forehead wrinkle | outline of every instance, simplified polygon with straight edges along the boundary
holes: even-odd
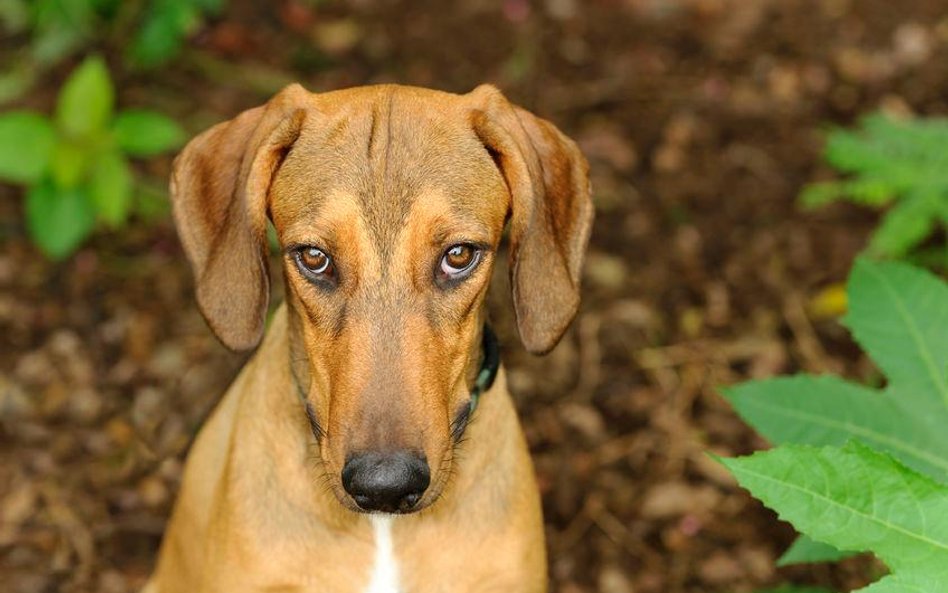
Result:
[[[404,225],[413,196],[410,178],[406,173],[407,166],[394,167],[391,163],[411,163],[412,159],[405,149],[412,139],[400,137],[397,143],[393,137],[394,123],[398,117],[395,112],[396,87],[389,87],[378,95],[371,109],[372,119],[371,136],[361,197],[363,213],[379,249],[388,252],[395,241],[399,230]],[[404,117],[412,118],[410,113]]]
[[[394,252],[401,230],[405,228],[416,204],[434,179],[450,195],[454,206],[475,217],[481,208],[471,203],[472,193],[481,193],[476,188],[485,186],[485,179],[498,192],[502,187],[499,173],[483,146],[466,123],[454,119],[446,120],[431,110],[429,104],[415,100],[410,95],[403,99],[394,87],[377,96],[373,109],[373,130],[367,175],[363,176],[361,200],[364,214],[380,252],[390,255]],[[391,258],[383,257],[383,269],[387,272]]]

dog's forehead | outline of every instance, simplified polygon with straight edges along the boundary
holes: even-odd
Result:
[[[385,85],[314,95],[314,107],[308,112],[298,139],[288,154],[275,180],[272,194],[289,204],[270,204],[276,216],[281,209],[296,215],[311,216],[319,211],[325,200],[342,193],[354,197],[370,227],[381,233],[402,227],[415,200],[435,192],[448,198],[444,202],[456,215],[495,218],[494,208],[484,209],[485,199],[506,196],[506,187],[498,169],[471,126],[472,109],[463,96],[416,88]]]

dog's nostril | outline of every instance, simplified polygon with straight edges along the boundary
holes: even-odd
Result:
[[[411,493],[404,497],[404,498],[401,502],[399,510],[403,512],[406,512],[410,510],[416,505],[422,495],[418,493]]]
[[[430,479],[429,467],[424,457],[414,452],[402,451],[391,454],[384,454],[371,452],[355,455],[349,458],[343,467],[342,480],[344,488],[360,508],[369,511],[377,511],[393,513],[409,512],[415,507],[429,485]]]

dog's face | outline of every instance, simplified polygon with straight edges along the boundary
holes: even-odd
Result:
[[[176,222],[197,276],[198,299],[206,318],[225,343],[235,349],[253,347],[261,337],[268,295],[265,230],[267,216],[274,223],[281,247],[290,327],[290,368],[313,428],[330,485],[343,504],[354,510],[405,512],[419,510],[436,500],[446,485],[457,439],[468,417],[471,385],[480,365],[484,298],[505,223],[511,221],[512,282],[519,329],[528,349],[542,353],[553,346],[576,313],[579,273],[591,218],[585,162],[573,144],[550,125],[510,105],[493,89],[485,86],[463,96],[397,86],[370,87],[313,95],[294,85],[265,105],[216,127],[191,142],[176,163],[173,187]]]

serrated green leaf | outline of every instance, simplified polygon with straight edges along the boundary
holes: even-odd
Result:
[[[722,460],[742,485],[800,531],[835,547],[874,552],[895,573],[914,579],[948,579],[948,488],[900,464],[894,459],[853,441],[842,448],[788,445],[742,458]]]
[[[942,432],[948,424],[948,285],[930,273],[896,262],[875,262],[861,257],[855,264],[848,283],[850,309],[844,321],[856,340],[883,371],[889,380],[889,387],[903,408],[927,426]]]
[[[872,235],[869,245],[869,253],[878,256],[900,258],[922,241],[933,231],[938,211],[937,202],[941,196],[924,192],[917,192],[902,200],[885,214],[880,225]]]
[[[14,111],[0,115],[0,180],[9,182],[25,184],[36,182],[47,169],[55,138],[55,133],[48,119],[36,113],[25,111]]]
[[[115,151],[109,151],[99,157],[92,168],[89,186],[89,194],[100,218],[110,226],[116,227],[125,222],[130,209],[132,193],[133,175],[128,163],[122,155]]]
[[[801,193],[799,199],[804,208],[813,208],[825,205],[836,201],[845,200],[865,205],[876,206],[881,206],[890,202],[893,196],[890,186],[884,182],[876,179],[853,179],[846,180],[816,183],[806,186]]]
[[[824,543],[816,541],[804,535],[800,535],[776,562],[778,567],[807,563],[835,562],[855,555],[855,553],[843,551]]]
[[[56,114],[57,125],[68,136],[75,138],[84,138],[106,129],[107,124],[111,118],[114,104],[114,90],[106,64],[100,57],[93,56],[88,58],[76,68],[64,85],[58,99]]]
[[[864,588],[860,589],[853,593],[931,593],[944,591],[945,587],[944,581],[939,578],[933,578],[922,575],[890,575]]]
[[[185,140],[186,134],[175,121],[159,113],[146,110],[128,110],[122,112],[117,116],[113,125],[113,133],[118,146],[130,155],[146,157],[156,155],[179,147]]]
[[[906,413],[901,403],[888,394],[848,382],[838,377],[801,375],[746,383],[724,390],[725,395],[743,418],[773,444],[793,443],[819,445],[842,445],[851,439],[857,439],[892,454],[911,467],[948,483],[948,431],[933,432],[919,424],[914,416]],[[850,296],[860,305],[863,295],[857,293]]]
[[[60,260],[72,253],[76,248],[91,232],[94,226],[94,211],[86,194],[80,189],[63,190],[57,188],[48,180],[31,187],[26,198],[26,214],[27,228],[34,243],[51,259]]]
[[[943,150],[948,143],[948,118],[934,118],[902,121],[877,114],[864,118],[858,130],[834,130],[827,136],[826,159],[837,169],[851,176],[847,179],[810,185],[801,193],[800,200],[806,208],[843,199],[874,206],[893,200],[897,204],[886,217],[870,245],[870,251],[878,255],[899,257],[928,237],[937,223],[946,224],[944,217],[938,213],[948,211],[948,151]]]

